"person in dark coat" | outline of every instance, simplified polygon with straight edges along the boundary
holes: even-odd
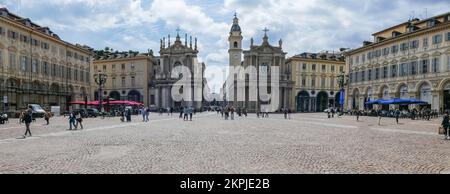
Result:
[[[27,135],[28,133],[30,137],[32,136],[31,132],[30,127],[31,122],[33,121],[32,112],[31,105],[25,113],[24,112],[23,120],[26,126],[26,131],[24,135],[23,136],[25,139]]]
[[[395,113],[396,123],[399,124],[399,120],[400,114],[401,114],[399,109],[397,109]]]
[[[69,130],[72,130],[74,127],[76,130],[76,118],[75,113],[71,112],[68,119],[69,119],[69,126],[70,126]]]
[[[441,124],[444,129],[444,134],[446,135],[446,139],[450,139],[449,129],[450,127],[449,114],[447,113],[446,112],[443,118],[442,124]]]

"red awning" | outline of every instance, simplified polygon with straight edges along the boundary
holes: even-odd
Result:
[[[82,101],[73,101],[68,104],[77,105],[85,105],[86,102]]]

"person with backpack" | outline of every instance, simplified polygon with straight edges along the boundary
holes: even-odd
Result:
[[[26,131],[24,135],[23,136],[25,139],[28,133],[30,138],[32,136],[30,128],[30,125],[33,119],[32,116],[32,111],[31,106],[30,106],[27,111],[24,112],[23,119],[24,124],[25,122],[26,127]]]

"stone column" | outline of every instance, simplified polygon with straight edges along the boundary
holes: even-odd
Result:
[[[433,110],[437,110],[439,111],[441,106],[440,95],[441,92],[440,92],[437,90],[433,91],[432,92],[432,100],[431,109]]]
[[[160,88],[156,87],[158,88],[155,88],[155,103],[156,107],[160,107]]]

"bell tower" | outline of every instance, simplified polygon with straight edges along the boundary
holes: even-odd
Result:
[[[231,67],[235,66],[239,66],[241,65],[242,57],[242,51],[243,53],[242,46],[242,42],[243,38],[241,29],[239,25],[239,20],[237,17],[237,13],[235,13],[233,21],[233,24],[231,28],[229,39],[229,66]]]

